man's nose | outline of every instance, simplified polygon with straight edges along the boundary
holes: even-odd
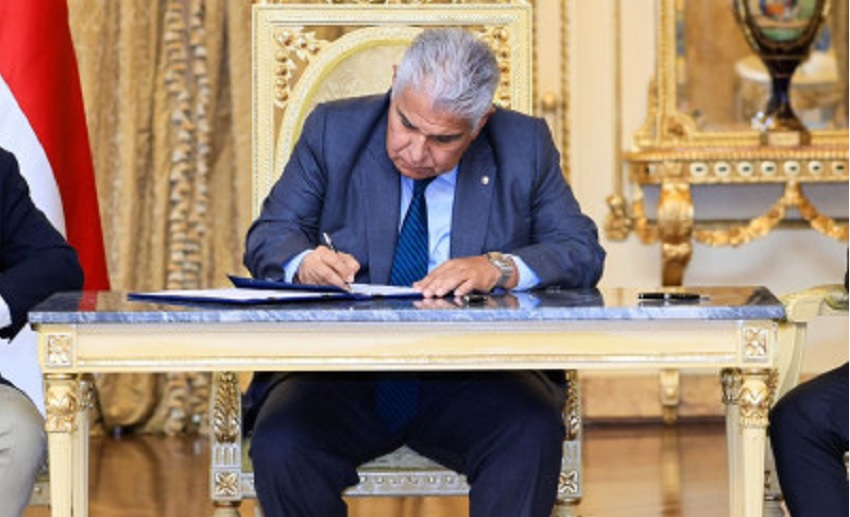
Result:
[[[410,160],[416,164],[419,164],[423,161],[427,154],[427,137],[424,135],[418,134],[412,136],[409,147],[410,155]]]

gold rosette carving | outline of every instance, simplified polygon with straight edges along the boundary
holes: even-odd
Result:
[[[215,492],[214,496],[224,498],[236,498],[239,494],[239,475],[234,472],[216,472],[214,476],[213,490]]]
[[[76,431],[76,417],[79,407],[79,400],[75,382],[66,379],[52,381],[48,379],[45,397],[46,420],[45,426],[46,432],[69,433]]]
[[[771,373],[767,371],[760,371],[756,372],[749,372],[744,375],[743,381],[741,386],[739,403],[741,414],[741,425],[744,427],[766,427],[768,423],[767,416],[772,402],[773,394],[770,386],[771,380],[770,381]]]
[[[73,336],[70,334],[51,334],[47,336],[47,368],[67,367],[72,365]]]
[[[579,491],[579,473],[575,470],[572,470],[563,472],[559,475],[558,492],[562,494],[577,494]]]
[[[767,359],[768,353],[768,342],[769,332],[767,328],[747,326],[743,328],[744,352],[744,359],[747,361],[763,361]]]

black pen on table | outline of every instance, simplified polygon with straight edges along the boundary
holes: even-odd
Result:
[[[699,301],[703,298],[699,293],[687,292],[642,292],[637,295],[640,300],[674,301]]]

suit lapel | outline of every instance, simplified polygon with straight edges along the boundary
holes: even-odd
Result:
[[[493,193],[494,180],[497,172],[491,147],[483,135],[479,135],[466,151],[459,165],[452,219],[450,256],[454,258],[482,254],[484,248]]]
[[[367,178],[364,186],[367,211],[367,241],[369,281],[373,283],[387,284],[389,280],[395,244],[398,232],[400,188],[399,174],[387,155],[385,146],[386,132],[386,116],[383,122],[370,141],[361,166],[366,168],[362,177]]]

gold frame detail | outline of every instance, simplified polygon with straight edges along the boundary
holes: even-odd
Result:
[[[802,191],[805,184],[838,184],[848,182],[848,130],[811,130],[811,144],[802,146],[762,146],[757,130],[716,132],[699,131],[693,117],[678,110],[676,39],[677,0],[658,0],[659,24],[655,78],[650,89],[646,122],[633,135],[631,149],[623,154],[629,170],[627,184],[608,198],[609,212],[605,222],[605,234],[611,240],[625,240],[633,231],[643,244],[661,243],[663,266],[662,277],[664,285],[681,285],[684,273],[691,256],[693,240],[709,246],[738,246],[763,236],[784,223],[787,209],[796,209],[800,214],[798,225],[804,225],[841,242],[848,242],[848,227],[846,221],[838,221],[820,212]],[[764,213],[747,220],[695,220],[691,187],[701,185],[772,185],[784,185],[783,195]],[[650,218],[646,213],[643,188],[649,186],[660,187],[656,218]]]

